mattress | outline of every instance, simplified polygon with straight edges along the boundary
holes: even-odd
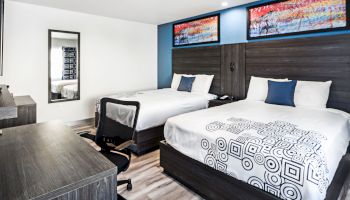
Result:
[[[77,80],[75,79],[73,80],[66,80],[52,81],[51,84],[51,92],[54,93],[61,93],[62,90],[64,86],[68,85],[77,84]]]
[[[350,115],[344,112],[329,109],[319,110],[272,105],[261,102],[253,102],[245,100],[234,103],[181,115],[168,119],[164,132],[167,143],[181,153],[218,170],[228,175],[252,185],[283,199],[308,199],[319,200],[325,198],[326,191],[332,180],[342,156],[345,155],[350,139]]]
[[[127,92],[108,96],[106,97],[127,101],[136,101],[140,103],[140,110],[136,130],[140,131],[163,125],[168,118],[181,114],[189,112],[207,108],[209,100],[215,99],[217,95],[207,94],[201,94],[179,91],[169,88],[167,89],[152,90],[137,92]],[[111,119],[131,127],[132,123],[133,125],[135,108],[134,107],[112,104],[107,104],[106,115]],[[99,113],[99,100],[97,100],[96,108]]]
[[[61,93],[62,97],[65,98],[69,99],[73,99],[78,97],[78,84],[74,84],[70,85],[67,85],[62,88]]]

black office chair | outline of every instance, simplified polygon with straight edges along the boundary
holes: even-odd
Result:
[[[130,164],[131,156],[131,151],[129,147],[134,144],[134,138],[140,106],[139,102],[125,101],[118,100],[109,98],[103,98],[100,102],[100,116],[96,136],[92,136],[90,133],[85,133],[79,134],[83,137],[90,139],[94,139],[97,145],[101,147],[101,153],[118,167],[118,174],[122,172],[127,170]],[[111,122],[111,119],[106,116],[106,108],[108,103],[135,107],[134,118],[133,122],[132,127],[127,126],[122,124],[115,121]],[[117,186],[127,184],[127,189],[128,191],[132,190],[132,186],[131,179],[126,180],[117,180]],[[111,128],[111,124],[113,124],[113,128]]]

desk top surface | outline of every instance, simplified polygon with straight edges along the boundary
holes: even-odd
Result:
[[[53,121],[45,123],[31,125],[21,126],[13,128],[3,129],[3,134],[0,138],[0,199],[44,199],[53,195],[53,193],[63,193],[82,186],[90,181],[96,181],[108,175],[117,174],[117,167],[77,135],[70,128],[59,121]]]

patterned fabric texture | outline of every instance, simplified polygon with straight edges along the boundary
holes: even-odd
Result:
[[[239,162],[242,167],[247,173],[251,171],[256,171],[261,172],[249,177],[245,180],[248,184],[252,185],[283,199],[303,199],[302,192],[302,188],[306,182],[313,184],[318,187],[318,192],[325,193],[330,182],[328,178],[328,169],[324,150],[321,143],[327,139],[323,134],[309,130],[305,130],[299,129],[296,125],[282,121],[276,121],[268,123],[263,123],[237,118],[230,118],[225,122],[216,121],[206,125],[206,130],[210,132],[224,131],[230,134],[235,134],[239,136],[235,139],[226,140],[224,137],[217,138],[215,143],[210,143],[205,137],[201,141],[201,148],[206,151],[206,155],[203,161],[205,164],[231,176],[236,177],[236,175],[227,171],[227,163],[229,159],[234,162]]]

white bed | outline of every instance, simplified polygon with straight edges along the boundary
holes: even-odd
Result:
[[[186,92],[179,91],[169,88],[167,89],[162,89],[146,91],[121,93],[109,96],[106,97],[128,101],[137,101],[141,104],[136,130],[140,131],[159,126],[165,124],[166,120],[170,117],[189,112],[207,108],[209,100],[215,99],[217,95]],[[113,104],[107,104],[107,117],[128,126],[132,124],[135,110],[125,106]],[[99,112],[99,99],[96,105],[97,112]]]
[[[62,90],[64,86],[77,84],[78,83],[76,79],[72,80],[64,80],[52,81],[51,86],[51,92],[54,93],[61,93]]]
[[[70,84],[72,85],[67,85],[62,88],[61,93],[62,97],[68,99],[72,99],[77,98],[78,94],[78,84]]]
[[[327,188],[331,182],[342,156],[345,155],[350,138],[350,115],[344,112],[330,109],[309,109],[272,105],[261,102],[244,100],[234,103],[181,115],[168,119],[165,126],[164,135],[168,144],[183,154],[236,178],[273,194],[283,199],[311,199],[316,200],[325,198]]]

